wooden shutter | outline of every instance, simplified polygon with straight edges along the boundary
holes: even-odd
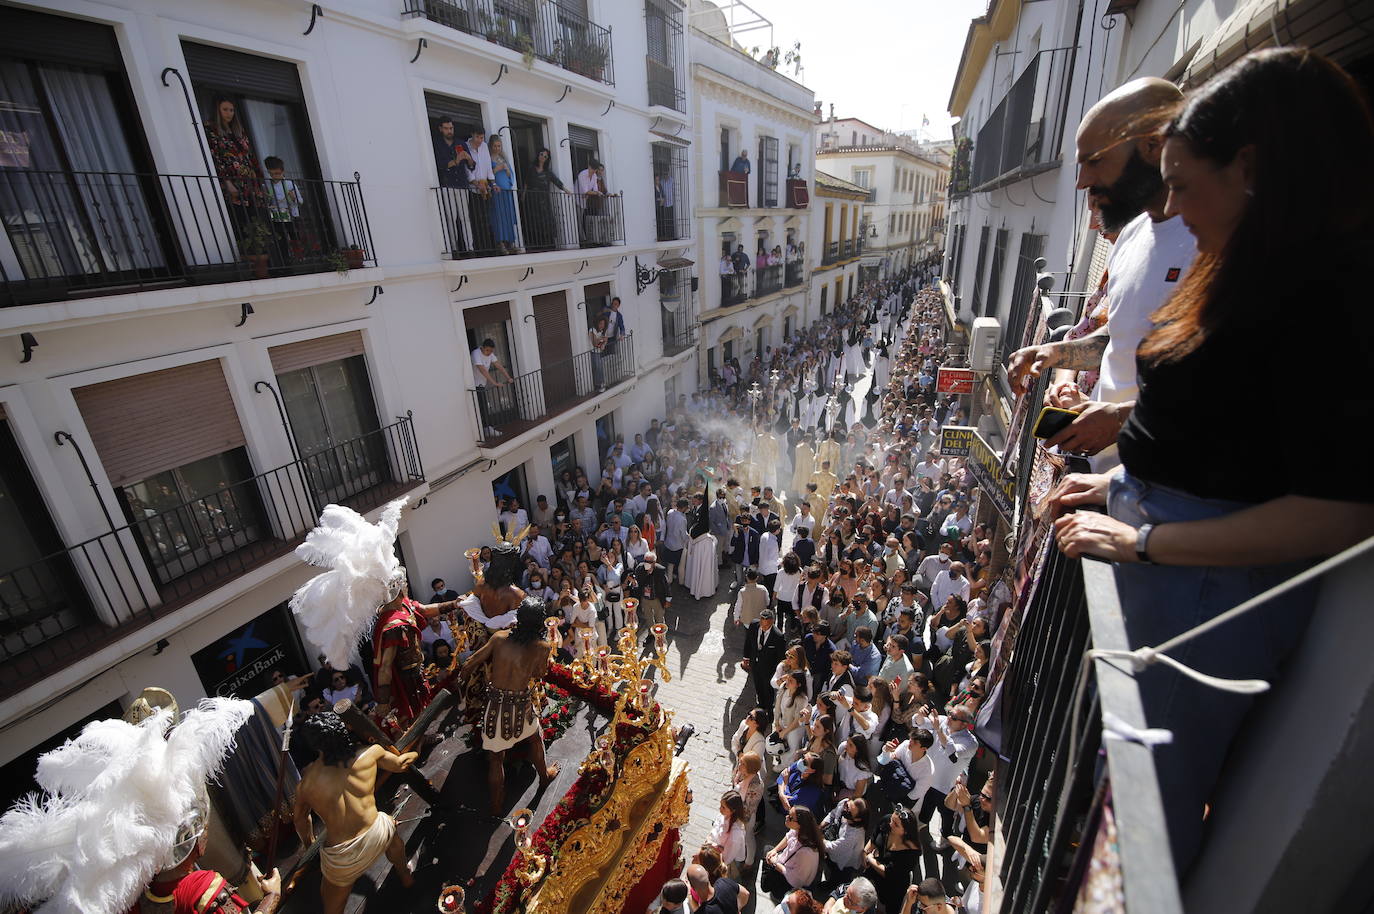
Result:
[[[576,395],[576,381],[574,368],[571,358],[573,354],[565,292],[558,292],[534,295],[532,301],[541,367],[541,375],[546,407],[552,407]],[[590,347],[586,343],[578,348],[585,349]]]
[[[509,303],[505,302],[491,304],[462,309],[465,327],[469,329],[492,323],[502,323],[510,320]]]
[[[365,353],[362,334],[359,330],[339,334],[271,347],[269,353],[274,373],[278,375],[295,370],[340,360]]]
[[[220,360],[210,360],[74,389],[73,394],[105,471],[114,486],[124,486],[189,463],[245,445],[245,439]]]

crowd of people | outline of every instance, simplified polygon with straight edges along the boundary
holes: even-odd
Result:
[[[658,903],[673,911],[677,896],[698,898],[693,910],[732,910],[723,896],[748,897],[734,880],[757,866],[765,891],[797,913],[833,894],[863,912],[879,901],[894,914],[919,903],[934,912],[954,896],[975,911],[992,785],[983,766],[969,770],[978,747],[969,730],[985,693],[990,633],[1006,603],[993,575],[989,530],[974,521],[976,492],[963,461],[939,456],[940,428],[964,421],[955,397],[936,395],[934,380],[941,364],[962,364],[962,354],[944,342],[944,306],[928,268],[864,286],[853,300],[743,364],[727,360],[704,390],[683,397],[643,432],[608,442],[600,472],[568,471],[528,509],[511,496],[498,500],[499,524],[510,534],[531,526],[521,545],[525,567],[519,586],[561,610],[566,660],[612,642],[620,629],[675,621],[684,604],[717,596],[723,573],[756,706],[735,735],[735,790],[718,799],[721,811],[711,844],[696,851],[681,888],[668,884]],[[768,807],[788,826],[776,846],[759,846]],[[427,649],[446,650],[440,636]]]

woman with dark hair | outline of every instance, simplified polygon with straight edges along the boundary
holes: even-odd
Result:
[[[813,752],[807,752],[777,777],[777,795],[783,810],[789,812],[797,808],[805,808],[813,813],[821,809],[822,791],[821,757]]]
[[[1319,557],[1332,555],[1374,533],[1374,482],[1360,456],[1329,452],[1321,473],[1295,471],[1289,451],[1273,445],[1273,419],[1310,412],[1312,390],[1260,361],[1291,342],[1293,316],[1319,302],[1324,324],[1337,329],[1324,346],[1323,410],[1361,428],[1374,419],[1374,401],[1364,388],[1374,346],[1366,276],[1374,251],[1374,128],[1368,104],[1351,78],[1334,63],[1308,50],[1288,48],[1251,53],[1188,96],[1165,132],[1161,169],[1168,192],[1166,211],[1180,216],[1196,238],[1199,255],[1172,298],[1152,316],[1154,327],[1137,352],[1140,393],[1117,439],[1123,468],[1116,476],[1070,475],[1050,497],[1053,507],[1107,504],[1108,515],[1080,512],[1056,520],[1056,538],[1065,554],[1113,559],[1129,647],[1156,646],[1293,577]],[[1175,738],[1153,750],[1177,870],[1185,873],[1201,842],[1202,813],[1251,698],[1202,685],[1160,664],[1136,674],[1148,726],[1169,728]],[[1287,650],[1300,642],[1315,594],[1310,586],[1266,603],[1228,624],[1169,650],[1169,657],[1213,676],[1272,681]],[[1323,175],[1327,193],[1303,186],[1301,175]],[[1321,263],[1318,271],[1280,269],[1284,263]]]
[[[864,873],[874,884],[884,908],[890,911],[900,911],[903,898],[920,861],[919,821],[915,810],[899,805],[879,828],[865,850]]]
[[[554,206],[554,189],[566,193],[566,189],[552,168],[551,154],[549,149],[542,147],[537,150],[530,172],[528,184],[524,198],[526,202],[525,232],[528,250],[547,249],[555,246],[558,239],[555,212],[562,212],[565,204],[560,201],[558,208]]]
[[[787,831],[783,838],[766,854],[761,886],[775,900],[791,889],[804,888],[810,885],[818,874],[824,850],[824,839],[813,812],[805,806],[796,806],[788,812],[785,820]]]
[[[218,97],[213,101],[211,119],[204,125],[208,145],[229,215],[239,242],[253,242],[260,223],[263,246],[270,242],[270,227],[266,221],[266,195],[262,166],[252,147],[251,139],[244,130],[235,102],[226,97]]]

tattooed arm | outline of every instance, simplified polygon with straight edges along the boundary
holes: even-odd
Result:
[[[1077,340],[1052,343],[1024,348],[1012,353],[1007,370],[1013,390],[1023,392],[1029,385],[1029,379],[1051,369],[1087,370],[1099,367],[1109,338],[1106,327]]]

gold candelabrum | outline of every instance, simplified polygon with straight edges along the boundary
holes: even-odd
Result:
[[[671,673],[666,661],[666,625],[660,623],[651,627],[655,647],[651,654],[640,650],[635,629],[630,627],[622,629],[617,639],[617,654],[604,646],[592,653],[586,652],[572,663],[572,677],[582,687],[598,686],[620,692],[608,731],[598,738],[592,749],[579,767],[579,774],[599,768],[607,772],[611,781],[615,781],[617,760],[613,748],[618,726],[622,723],[631,723],[651,729],[668,724],[664,712],[654,699],[655,682],[646,675],[652,668],[657,668],[663,681],[671,681]]]

